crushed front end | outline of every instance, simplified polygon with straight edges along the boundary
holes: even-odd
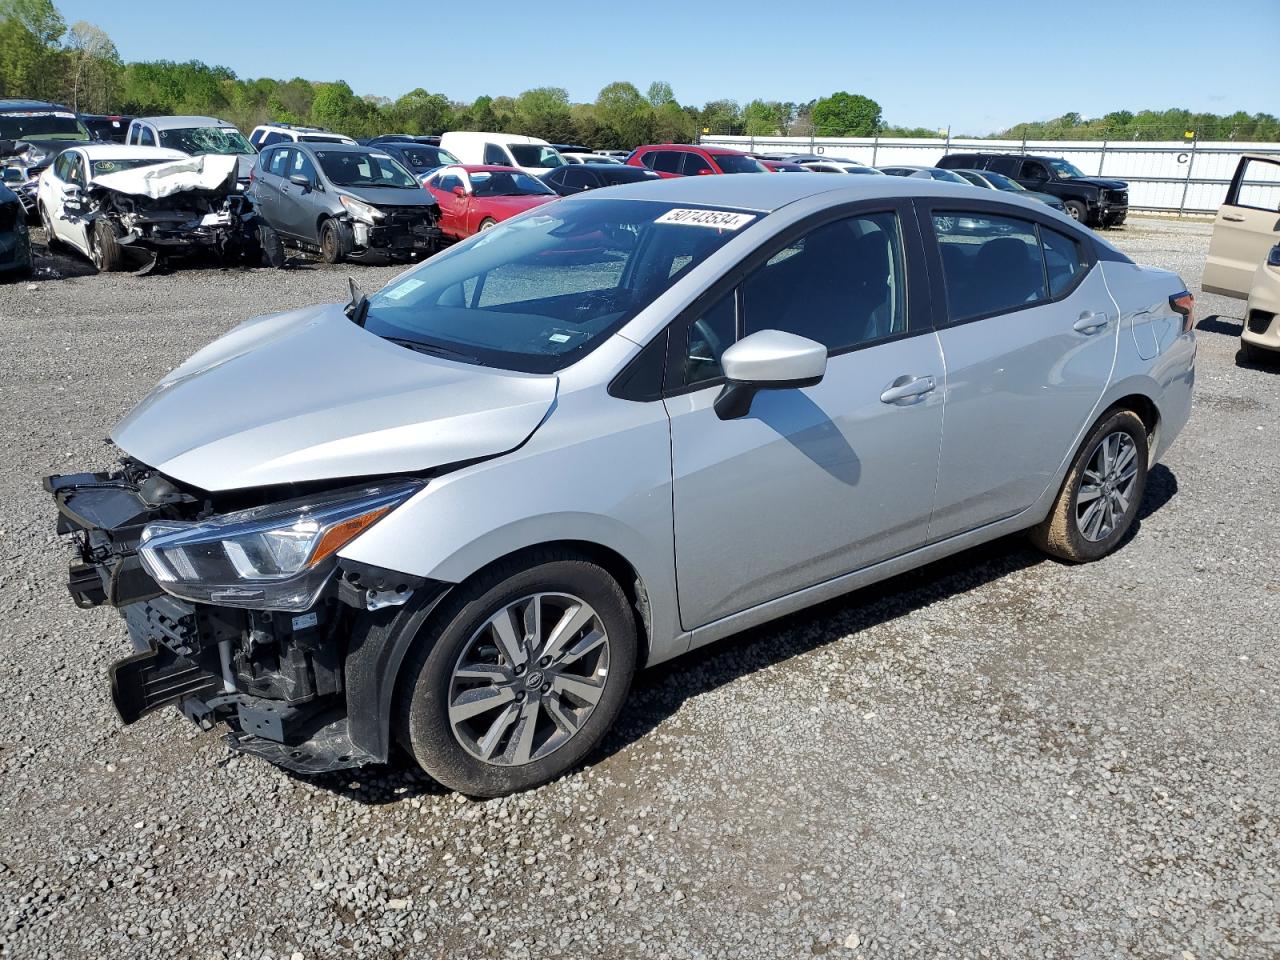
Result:
[[[68,587],[77,606],[114,605],[124,617],[135,651],[109,670],[113,700],[124,724],[171,704],[206,731],[225,722],[230,746],[300,773],[316,773],[387,760],[388,740],[383,714],[391,692],[383,687],[386,650],[377,649],[378,627],[416,593],[428,594],[436,587],[418,578],[338,560],[336,551],[423,486],[420,480],[399,480],[280,498],[279,489],[214,496],[178,483],[137,462],[126,459],[119,471],[48,477],[44,483],[59,511],[57,530],[74,543]]]
[[[438,248],[442,235],[439,229],[438,207],[432,204],[402,205],[373,205],[349,199],[343,202],[347,209],[353,250],[357,255],[372,252],[393,260],[407,260],[414,256],[428,256]]]

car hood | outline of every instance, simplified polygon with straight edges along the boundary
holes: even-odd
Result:
[[[1064,207],[1062,199],[1051,194],[1035,191],[1018,191],[1014,195],[1039,201],[1058,208]]]
[[[340,194],[346,194],[377,207],[432,206],[436,204],[435,198],[422,189],[414,188],[372,187],[352,187],[342,186],[336,188]]]
[[[1078,184],[1086,184],[1114,190],[1126,190],[1128,186],[1127,182],[1118,180],[1096,177],[1076,177],[1062,182]]]
[[[166,377],[112,430],[112,440],[126,453],[176,479],[208,491],[419,471],[500,454],[521,445],[546,417],[556,398],[557,378],[507,372],[427,356],[386,341],[351,323],[340,304],[318,306],[248,321],[200,351]]]

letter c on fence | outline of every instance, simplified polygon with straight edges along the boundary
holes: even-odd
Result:
[[[1187,163],[1189,155],[1184,152],[1177,155],[1177,162],[1181,164],[1183,163]]]

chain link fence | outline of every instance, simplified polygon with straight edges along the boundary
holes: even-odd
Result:
[[[756,153],[804,153],[848,158],[874,166],[906,164],[932,166],[944,155],[959,152],[990,152],[1058,156],[1074,164],[1083,174],[1127,181],[1131,209],[1182,215],[1214,213],[1223,200],[1241,155],[1248,153],[1280,157],[1280,143],[1245,143],[1233,141],[1202,141],[1196,138],[1164,141],[1122,140],[998,140],[942,137],[936,138],[864,138],[703,136],[700,143]]]

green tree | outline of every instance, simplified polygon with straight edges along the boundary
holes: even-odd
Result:
[[[415,135],[437,135],[443,133],[450,126],[453,119],[453,110],[449,101],[443,94],[433,94],[422,88],[416,88],[395,101],[386,112],[390,123],[403,132]]]
[[[573,139],[576,133],[569,107],[568,91],[558,87],[540,87],[524,91],[516,98],[512,118],[512,128],[521,134],[543,138],[551,142],[563,143]]]
[[[815,101],[810,112],[815,134],[819,136],[867,137],[876,135],[882,123],[881,107],[877,102],[867,97],[841,91]]]
[[[68,59],[56,45],[65,31],[65,22],[50,0],[0,0],[0,94],[58,100],[67,95]]]
[[[628,149],[653,140],[654,115],[652,107],[633,84],[626,82],[614,82],[601,89],[596,101],[596,118],[602,127],[601,142],[595,145],[603,148]]]
[[[115,45],[101,28],[85,21],[77,21],[67,34],[67,47],[73,63],[72,105],[75,110],[90,113],[105,112],[115,100],[122,65]]]
[[[692,143],[697,141],[698,133],[695,119],[673,100],[664,103],[654,111],[652,137],[655,142]]]
[[[651,106],[656,110],[667,104],[676,102],[671,85],[665,81],[654,81],[649,86],[646,93],[646,98]]]
[[[742,110],[743,133],[750,136],[773,136],[786,134],[792,105],[757,99],[748,103]]]
[[[701,127],[711,135],[736,135],[742,132],[742,121],[740,108],[736,101],[724,99],[707,102],[701,110]]]

